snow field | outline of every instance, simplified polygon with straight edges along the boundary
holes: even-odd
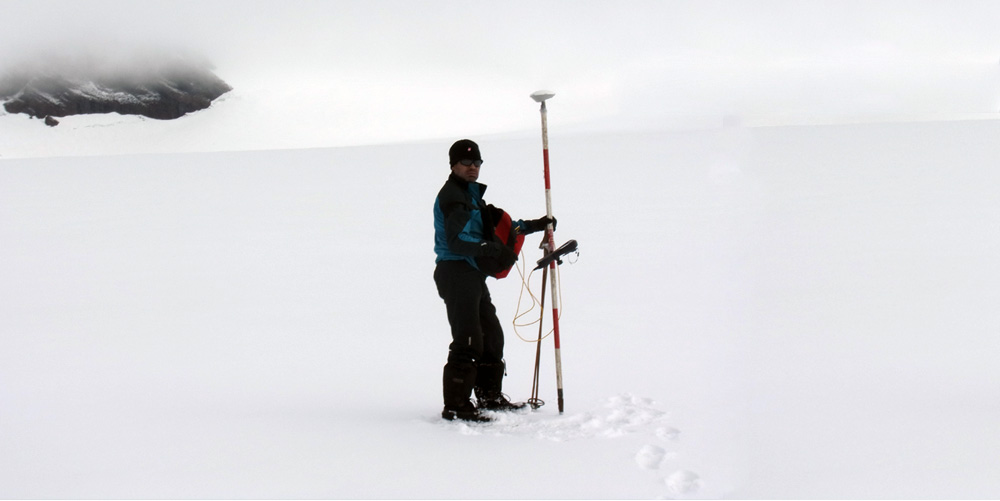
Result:
[[[551,138],[557,240],[578,239],[580,260],[562,267],[565,415],[557,414],[550,339],[542,350],[542,409],[483,426],[440,421],[440,373],[449,339],[444,309],[433,287],[431,203],[446,175],[447,141],[331,149],[6,159],[0,162],[0,490],[3,497],[554,498],[995,497],[1000,491],[992,460],[1000,446],[997,372],[1000,226],[997,121],[821,127],[757,128]],[[520,218],[544,213],[538,138],[483,137],[485,197]],[[535,344],[519,341],[511,329],[520,278],[489,282],[507,332],[508,394],[523,401],[530,390]],[[528,237],[526,262],[535,261],[537,238]]]

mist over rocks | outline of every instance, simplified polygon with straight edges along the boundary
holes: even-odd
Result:
[[[190,113],[208,108],[215,99],[232,90],[231,86],[213,73],[213,66],[205,59],[194,54],[161,50],[153,51],[118,52],[112,51],[48,55],[32,58],[0,70],[0,100],[8,113],[23,113],[35,118],[47,119],[46,124],[54,127],[59,122],[51,118],[73,115],[117,113],[124,115],[136,115],[163,120],[175,119]]]

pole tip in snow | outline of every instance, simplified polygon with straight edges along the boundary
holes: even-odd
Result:
[[[540,90],[531,94],[531,98],[537,102],[542,103],[551,98],[555,95],[554,92],[545,90]]]

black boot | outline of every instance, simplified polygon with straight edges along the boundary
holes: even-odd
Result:
[[[522,402],[516,403],[511,402],[502,392],[502,382],[505,371],[505,363],[484,363],[478,365],[476,384],[474,389],[477,399],[478,408],[482,410],[497,411],[515,411],[526,408],[527,404]]]
[[[466,363],[449,363],[444,366],[443,383],[444,408],[442,412],[442,418],[449,420],[457,419],[476,422],[484,422],[491,421],[489,417],[482,414],[472,403],[470,399],[477,372],[474,365]]]

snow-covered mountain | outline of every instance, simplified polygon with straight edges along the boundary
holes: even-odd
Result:
[[[0,100],[8,113],[23,113],[35,118],[45,118],[48,125],[57,125],[59,121],[50,117],[63,117],[72,115],[117,113],[123,115],[138,115],[156,119],[174,119],[210,106],[213,101],[233,88],[213,73],[209,64],[198,58],[161,52],[153,54],[130,55],[118,59],[81,55],[44,58],[12,67],[0,76]]]

